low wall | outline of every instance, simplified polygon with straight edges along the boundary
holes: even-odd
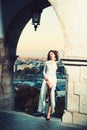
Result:
[[[86,126],[87,128],[87,99],[86,101],[87,97],[87,61],[85,58],[84,60],[80,58],[81,59],[77,59],[71,58],[73,59],[64,59],[65,68],[66,68],[68,75],[68,82],[66,90],[66,101],[67,99],[66,105],[65,103],[66,108],[65,112],[62,118],[62,122],[65,123],[77,124],[82,126]]]

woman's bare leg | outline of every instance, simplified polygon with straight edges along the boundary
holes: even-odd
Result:
[[[50,120],[51,110],[51,100],[49,95],[49,103],[47,115],[46,120]]]
[[[51,91],[52,90],[48,88],[47,90],[46,99],[47,104],[49,101]]]
[[[46,99],[47,104],[48,103],[50,96],[51,90],[53,86],[49,80],[47,80],[46,84],[47,82],[47,88],[48,86],[47,90]]]
[[[51,108],[51,104],[48,108],[48,112],[47,115],[46,120],[50,120]]]

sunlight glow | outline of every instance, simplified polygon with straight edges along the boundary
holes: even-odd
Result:
[[[34,28],[32,24],[32,21],[30,20],[25,27],[22,32],[18,43],[17,50],[17,55],[24,57],[46,57],[47,54],[50,49],[61,50],[63,50],[64,46],[64,41],[61,27],[55,12],[52,7],[47,7],[49,8],[44,9],[41,15],[40,27],[39,25],[36,32],[35,30],[34,32]]]

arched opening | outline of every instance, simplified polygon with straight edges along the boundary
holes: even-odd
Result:
[[[86,35],[85,30],[87,18],[85,14],[86,10],[86,3],[82,1],[77,2],[75,1],[69,1],[65,2],[55,1],[49,0],[52,4],[55,10],[60,21],[61,26],[63,31],[65,35],[65,40],[66,44],[64,49],[65,51],[64,56],[65,56],[63,60],[65,63],[69,77],[67,91],[67,97],[66,95],[67,101],[67,106],[65,112],[63,116],[62,121],[70,123],[75,123],[82,125],[86,125],[86,106],[87,106],[86,102],[81,99],[85,98],[86,92],[85,90],[82,94],[82,88],[86,89],[86,79],[84,78],[86,74],[86,62],[87,62],[86,58]],[[4,19],[3,25],[5,29],[5,34],[4,38],[5,38],[5,42],[3,41],[4,39],[1,39],[1,46],[2,44],[1,51],[1,61],[4,61],[2,62],[1,63],[1,79],[2,79],[0,88],[2,92],[2,88],[4,92],[5,93],[1,92],[1,100],[2,104],[0,108],[12,109],[14,107],[12,107],[14,103],[14,95],[11,88],[12,88],[12,76],[14,75],[11,75],[13,67],[14,62],[16,58],[16,49],[19,37],[25,25],[31,18],[30,13],[31,15],[31,11],[30,9],[32,1],[31,0],[29,1],[24,1],[29,3],[28,4],[28,5],[23,4],[19,2],[19,4],[15,1],[12,5],[10,1],[9,0],[8,4],[3,4],[5,8],[4,9],[3,15]],[[42,10],[50,5],[44,3],[45,2],[43,1],[47,2],[47,0],[40,0],[42,6],[45,4],[45,6],[41,8],[43,9]],[[12,14],[10,16],[9,14],[10,22],[8,18],[8,17],[7,13]],[[76,116],[81,117],[79,118],[83,120],[77,120]],[[12,7],[12,11],[11,13],[9,12]],[[10,9],[7,5],[10,5]],[[78,24],[78,21],[80,21],[80,24]],[[14,4],[16,2],[17,6]],[[6,8],[8,12],[6,13]],[[83,50],[85,51],[83,54]],[[17,8],[14,7],[18,7],[17,11]],[[14,11],[15,8],[15,13]],[[85,44],[81,44],[84,43],[85,43]]]
[[[34,29],[32,25],[30,20],[29,22],[24,29],[21,36],[19,40],[17,51],[17,55],[19,55],[19,59],[16,62],[16,67],[20,66],[22,68],[16,68],[15,78],[18,78],[17,75],[18,73],[19,79],[15,79],[19,81],[17,82],[14,82],[14,86],[17,83],[18,83],[18,87],[16,86],[15,86],[17,90],[21,85],[22,87],[23,88],[19,90],[18,93],[23,92],[23,93],[20,93],[26,95],[25,96],[25,98],[23,97],[20,98],[20,94],[19,94],[16,101],[17,101],[18,109],[20,109],[30,114],[36,112],[38,102],[36,100],[35,102],[35,97],[33,98],[32,96],[34,96],[35,93],[32,92],[34,90],[30,90],[32,93],[33,94],[28,93],[29,85],[34,87],[38,94],[39,96],[39,91],[36,90],[36,87],[40,88],[42,83],[42,79],[43,79],[42,74],[43,61],[46,60],[47,54],[48,51],[52,49],[57,50],[62,54],[63,53],[64,45],[63,37],[60,25],[57,18],[55,13],[52,7],[47,8],[43,11],[41,19],[41,25],[38,27],[37,32],[34,32]],[[58,79],[58,82],[56,92],[56,112],[55,116],[62,116],[64,108],[65,108],[65,95],[66,87],[66,74],[64,65],[60,62],[60,63],[57,75]],[[38,70],[35,66],[37,67],[38,65],[39,64],[40,64],[39,69],[39,73]],[[24,86],[25,86],[26,90],[25,90],[27,93],[24,94]],[[25,99],[21,101],[22,104],[19,103],[21,100],[21,98]],[[51,17],[49,14],[47,19],[47,17],[47,13],[51,14]],[[38,97],[36,93],[36,98],[38,101]],[[29,95],[31,95],[31,98],[29,101]],[[36,105],[34,106],[33,105],[34,103]],[[37,80],[40,78],[41,80]],[[32,106],[35,107],[33,109]],[[31,104],[29,103],[30,101],[31,103]],[[61,106],[60,108],[58,107]],[[26,79],[26,83],[25,81]],[[26,99],[26,103],[25,101]],[[20,57],[21,56],[23,57]],[[38,62],[39,60],[39,63]],[[34,64],[34,67],[33,66]],[[60,105],[61,104],[63,105]],[[30,109],[31,108],[31,111]]]

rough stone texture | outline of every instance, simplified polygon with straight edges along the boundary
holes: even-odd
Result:
[[[1,4],[2,4],[1,0],[0,1],[0,38],[3,38],[4,37],[3,28],[3,24],[2,15],[2,11]]]
[[[4,48],[4,44],[3,43],[4,43],[4,38],[2,38],[0,37],[0,58],[2,57],[5,56],[5,48]],[[1,60],[1,59],[0,59]]]
[[[83,67],[81,67],[80,73],[81,73],[80,77],[80,81],[86,83],[87,85],[87,67],[85,66]]]
[[[6,55],[5,57],[6,53],[6,48],[4,46],[4,39],[2,38],[0,38],[0,109],[13,109],[14,105],[14,94],[12,88],[12,82],[11,67],[10,69],[11,65],[9,63],[9,58],[6,59]]]
[[[80,82],[76,82],[75,85],[75,94],[77,94],[83,96],[85,95],[86,97],[87,93],[87,84],[85,83]]]
[[[11,93],[12,90],[10,89],[12,88],[11,85],[11,71],[10,73],[11,69],[10,71],[10,65],[8,61],[6,62],[5,62],[1,65],[3,65],[2,68],[2,86],[4,93]]]
[[[9,109],[10,110],[14,108],[14,99],[12,95],[9,94],[5,95],[7,94],[3,94],[1,95],[0,93],[0,109]]]
[[[72,111],[70,112],[74,111],[72,112],[78,112],[79,106],[79,96],[78,95],[70,94],[69,92],[67,99],[67,110]]]
[[[75,67],[71,66],[67,66],[66,69],[67,67],[67,73],[69,74],[68,81],[68,85],[66,90],[67,92],[67,111],[68,111],[74,114],[75,113],[77,112],[78,114],[81,113],[81,118],[78,119],[80,120],[75,120],[77,122],[72,121],[74,122],[71,123],[80,124],[81,121],[81,125],[83,125],[87,126],[87,123],[82,123],[85,122],[86,122],[86,120],[85,116],[87,116],[86,113],[87,115],[87,99],[86,101],[87,97],[87,85],[85,77],[86,77],[86,72],[85,74],[86,67],[74,66]],[[63,120],[64,122],[68,119],[66,119],[64,118],[66,117],[65,114]],[[74,117],[72,117],[73,119],[74,120]],[[64,119],[66,120],[64,121],[64,120]]]
[[[72,122],[72,118],[73,120],[72,115],[72,113],[68,111],[65,110],[64,113],[62,120],[63,123],[70,123],[71,125]]]
[[[4,44],[4,39],[0,37],[0,94],[3,92],[2,87],[2,68],[3,64],[2,66],[3,58],[1,58],[5,55],[4,46],[3,42]]]
[[[80,76],[80,72],[79,67],[75,66],[66,66],[67,74],[70,76],[68,77],[69,79],[67,80],[72,81],[79,81]]]
[[[67,73],[69,73],[68,82],[67,91],[66,89],[67,93],[67,110],[72,111],[78,111],[79,107],[78,104],[79,106],[79,96],[78,95],[74,95],[74,90],[75,82],[79,80],[80,73],[79,72],[79,68],[77,67],[73,67],[69,66],[71,67],[67,67]]]
[[[69,85],[67,92],[67,110],[72,111],[78,111],[79,107],[78,109],[79,105],[78,107],[79,103],[79,96],[78,95],[74,95],[74,89],[73,82],[68,82],[68,87]]]
[[[86,114],[87,114],[87,95],[83,95],[85,96],[80,96],[80,112]],[[87,91],[86,90],[86,92],[87,92]]]
[[[78,113],[73,113],[73,122],[74,124],[78,124],[83,126],[87,126],[87,115]]]
[[[80,101],[79,106],[79,112],[86,114],[87,114],[87,99],[86,101],[87,97],[87,84],[86,83],[78,82],[75,84],[75,94],[79,95],[80,96],[80,100],[78,101]]]
[[[2,65],[0,65],[0,93],[2,93],[1,83],[2,73]]]

